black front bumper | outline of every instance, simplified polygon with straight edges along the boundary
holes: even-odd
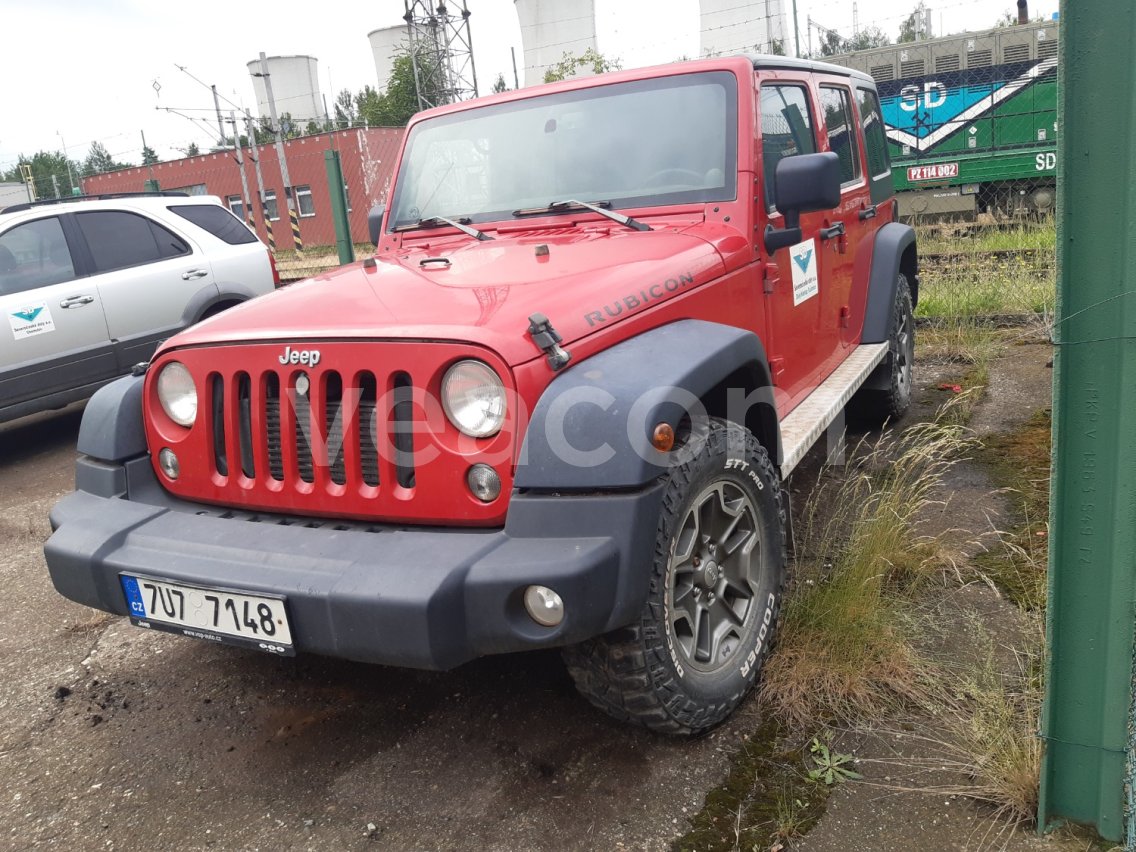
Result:
[[[147,457],[116,465],[79,458],[78,491],[62,499],[50,513],[54,532],[44,547],[48,568],[57,591],[73,601],[121,615],[129,614],[118,574],[128,572],[184,584],[284,596],[297,651],[407,667],[447,669],[482,655],[571,644],[634,622],[646,601],[661,497],[659,484],[633,493],[566,496],[513,494],[505,529],[479,530],[371,526],[227,511],[172,498],[157,485]],[[523,589],[532,584],[548,585],[565,603],[565,619],[555,628],[539,626],[523,607]]]

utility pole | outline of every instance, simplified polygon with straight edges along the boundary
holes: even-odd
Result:
[[[155,192],[159,191],[159,183],[154,179],[153,172],[153,168],[152,164],[147,164],[149,178],[145,182],[145,190],[148,192]],[[143,147],[143,158],[145,158],[145,153],[148,147],[145,138],[144,131],[140,130],[140,134]]]
[[[71,162],[67,153],[67,147],[63,138],[61,132],[57,131],[57,135],[61,138],[62,152],[67,165],[69,182],[73,194],[76,186],[72,173]]]
[[[50,175],[54,192],[54,197],[59,199],[60,195],[59,185],[57,177],[55,173],[53,173]]]
[[[230,124],[233,130],[233,144],[236,160],[240,174],[244,202],[246,214],[246,218],[252,221],[252,208],[247,178],[244,167],[242,148],[239,141],[239,131],[235,111],[230,111]]]
[[[278,122],[270,75],[268,71],[266,54],[262,51],[259,56],[261,71],[258,76],[263,77],[271,122],[275,138],[275,144],[278,157],[295,248],[298,253],[302,253],[303,247],[293,193],[285,156],[284,144],[282,138],[282,130]]]
[[[519,79],[516,61],[515,47],[511,47],[512,63],[514,73],[515,89],[519,89]],[[794,1],[794,9],[795,7],[795,0]]]
[[[262,215],[262,219],[265,225],[266,235],[270,251],[274,255],[276,249],[271,220],[268,213],[264,183],[260,163],[259,150],[256,142],[255,127],[251,114],[246,110],[245,116],[250,149],[250,157],[254,164]],[[249,213],[250,225],[255,228],[255,223],[252,219],[251,207]]]
[[[220,146],[223,148],[225,144],[225,136],[217,89],[215,85],[211,85],[211,89],[213,96],[219,132]]]
[[[800,58],[800,50],[799,29],[797,8],[797,4],[796,0],[792,0],[793,21],[794,29],[795,57]]]

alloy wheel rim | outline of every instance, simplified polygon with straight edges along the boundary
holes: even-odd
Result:
[[[668,627],[676,650],[684,664],[701,671],[716,672],[734,661],[754,627],[755,598],[760,569],[760,539],[757,510],[749,496],[736,482],[724,478],[705,487],[691,504],[678,528],[670,561],[668,597]]]

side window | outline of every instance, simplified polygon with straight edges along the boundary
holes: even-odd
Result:
[[[774,209],[774,176],[777,163],[787,156],[817,152],[806,88],[802,85],[762,85],[760,92],[761,133],[762,143],[762,169],[764,177],[765,196],[768,209]]]
[[[71,280],[76,277],[71,255],[66,242],[60,221],[57,217],[49,217],[17,225],[0,235],[0,295],[20,292]]]
[[[315,216],[315,210],[310,185],[295,186],[295,192],[296,200],[299,216],[304,217],[310,217]]]
[[[94,272],[100,273],[154,262],[190,253],[190,249],[184,240],[165,228],[140,215],[121,211],[93,211],[75,214],[77,223],[85,238],[94,260]]]
[[[820,101],[824,114],[830,149],[839,156],[842,186],[855,182],[861,177],[860,160],[850,93],[844,87],[820,86]]]
[[[253,243],[257,241],[257,237],[238,219],[220,206],[215,204],[185,204],[181,205],[170,205],[168,209],[230,245]]]
[[[266,190],[264,194],[264,204],[267,210],[267,218],[271,221],[279,221],[279,214],[275,190]]]
[[[885,129],[876,92],[860,87],[857,91],[861,120],[863,125],[869,175],[874,179],[890,175],[890,167]]]

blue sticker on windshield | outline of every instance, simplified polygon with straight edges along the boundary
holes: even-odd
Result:
[[[146,618],[146,613],[141,592],[139,588],[137,579],[129,576],[121,576],[120,579],[128,605],[129,611],[131,616],[139,618]]]

